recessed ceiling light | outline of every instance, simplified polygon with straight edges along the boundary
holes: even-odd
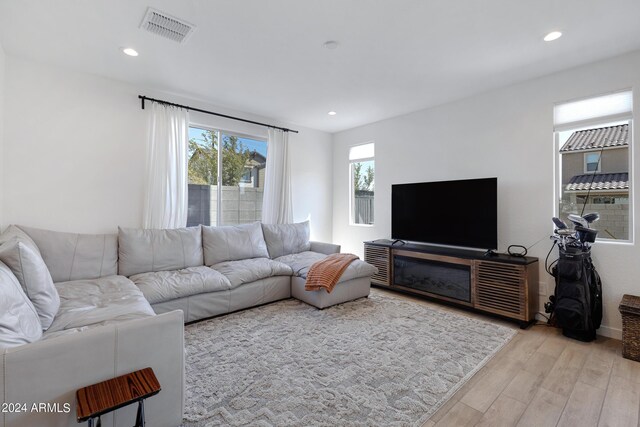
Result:
[[[139,55],[137,51],[135,49],[131,48],[122,48],[123,53],[129,56],[135,57]]]
[[[337,48],[338,47],[338,43],[337,41],[329,40],[331,41],[326,41],[322,46],[327,49],[333,50]]]
[[[558,31],[554,31],[549,33],[544,37],[544,41],[548,41],[546,42],[553,41],[559,39],[562,35],[562,33]]]
[[[337,113],[334,111],[329,111],[327,114],[331,116],[335,116]]]

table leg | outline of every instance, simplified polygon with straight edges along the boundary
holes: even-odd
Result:
[[[144,404],[144,400],[140,400],[139,403],[136,419],[136,423],[134,427],[145,427],[146,424],[145,419]]]

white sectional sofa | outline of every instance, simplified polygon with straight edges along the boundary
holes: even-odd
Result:
[[[30,306],[25,310],[0,313],[0,354],[3,362],[0,377],[0,394],[3,402],[13,406],[1,414],[0,425],[10,427],[76,426],[75,392],[78,388],[149,366],[153,368],[162,386],[162,392],[146,403],[147,425],[168,426],[180,425],[183,407],[184,371],[183,312],[177,311],[157,316],[136,285],[125,277],[117,275],[117,235],[87,235],[56,232],[11,226],[0,238],[4,242],[0,249],[0,304],[7,303],[9,285],[22,285],[4,261],[12,261],[9,251],[1,249],[5,245],[22,247],[23,252],[12,257],[23,261],[29,255],[33,265],[23,269],[23,281],[35,275],[28,270],[40,267],[39,272],[55,291],[57,306],[53,321],[46,329],[29,315]],[[102,418],[103,426],[131,426],[135,418],[135,406],[130,406]],[[20,324],[8,329],[7,319],[20,318]],[[50,404],[44,411],[33,411],[34,405]],[[23,334],[39,327],[39,334]],[[31,296],[28,288],[24,294]]]
[[[311,264],[329,254],[341,250],[337,245],[309,241],[309,224],[269,225],[255,223],[238,226],[220,227],[197,227],[169,230],[118,229],[118,234],[90,235],[58,232],[11,225],[0,237],[0,348],[3,366],[0,376],[0,393],[6,403],[26,403],[27,411],[3,413],[1,426],[75,426],[75,389],[148,366],[153,367],[163,390],[145,403],[148,426],[179,426],[183,414],[184,364],[183,324],[293,296],[320,308],[368,295],[373,266],[358,260],[348,267],[334,293],[304,291],[304,279]],[[135,417],[135,406],[130,406],[103,418],[103,426],[130,426]],[[57,403],[60,411],[55,413],[30,411],[34,403]]]

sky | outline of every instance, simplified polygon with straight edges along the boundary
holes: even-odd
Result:
[[[265,141],[261,141],[242,137],[237,138],[243,145],[243,146],[251,151],[255,151],[261,154],[266,157],[267,153],[267,144]],[[189,139],[195,139],[199,142],[203,140],[201,135],[203,130],[195,127],[189,127]]]

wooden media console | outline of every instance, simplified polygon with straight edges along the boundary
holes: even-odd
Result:
[[[365,261],[377,267],[379,272],[372,277],[372,284],[385,288],[427,297],[518,321],[521,327],[526,327],[533,322],[538,311],[538,259],[531,257],[516,257],[505,255],[486,256],[483,252],[470,250],[408,243],[394,245],[392,241],[381,239],[364,243]]]

